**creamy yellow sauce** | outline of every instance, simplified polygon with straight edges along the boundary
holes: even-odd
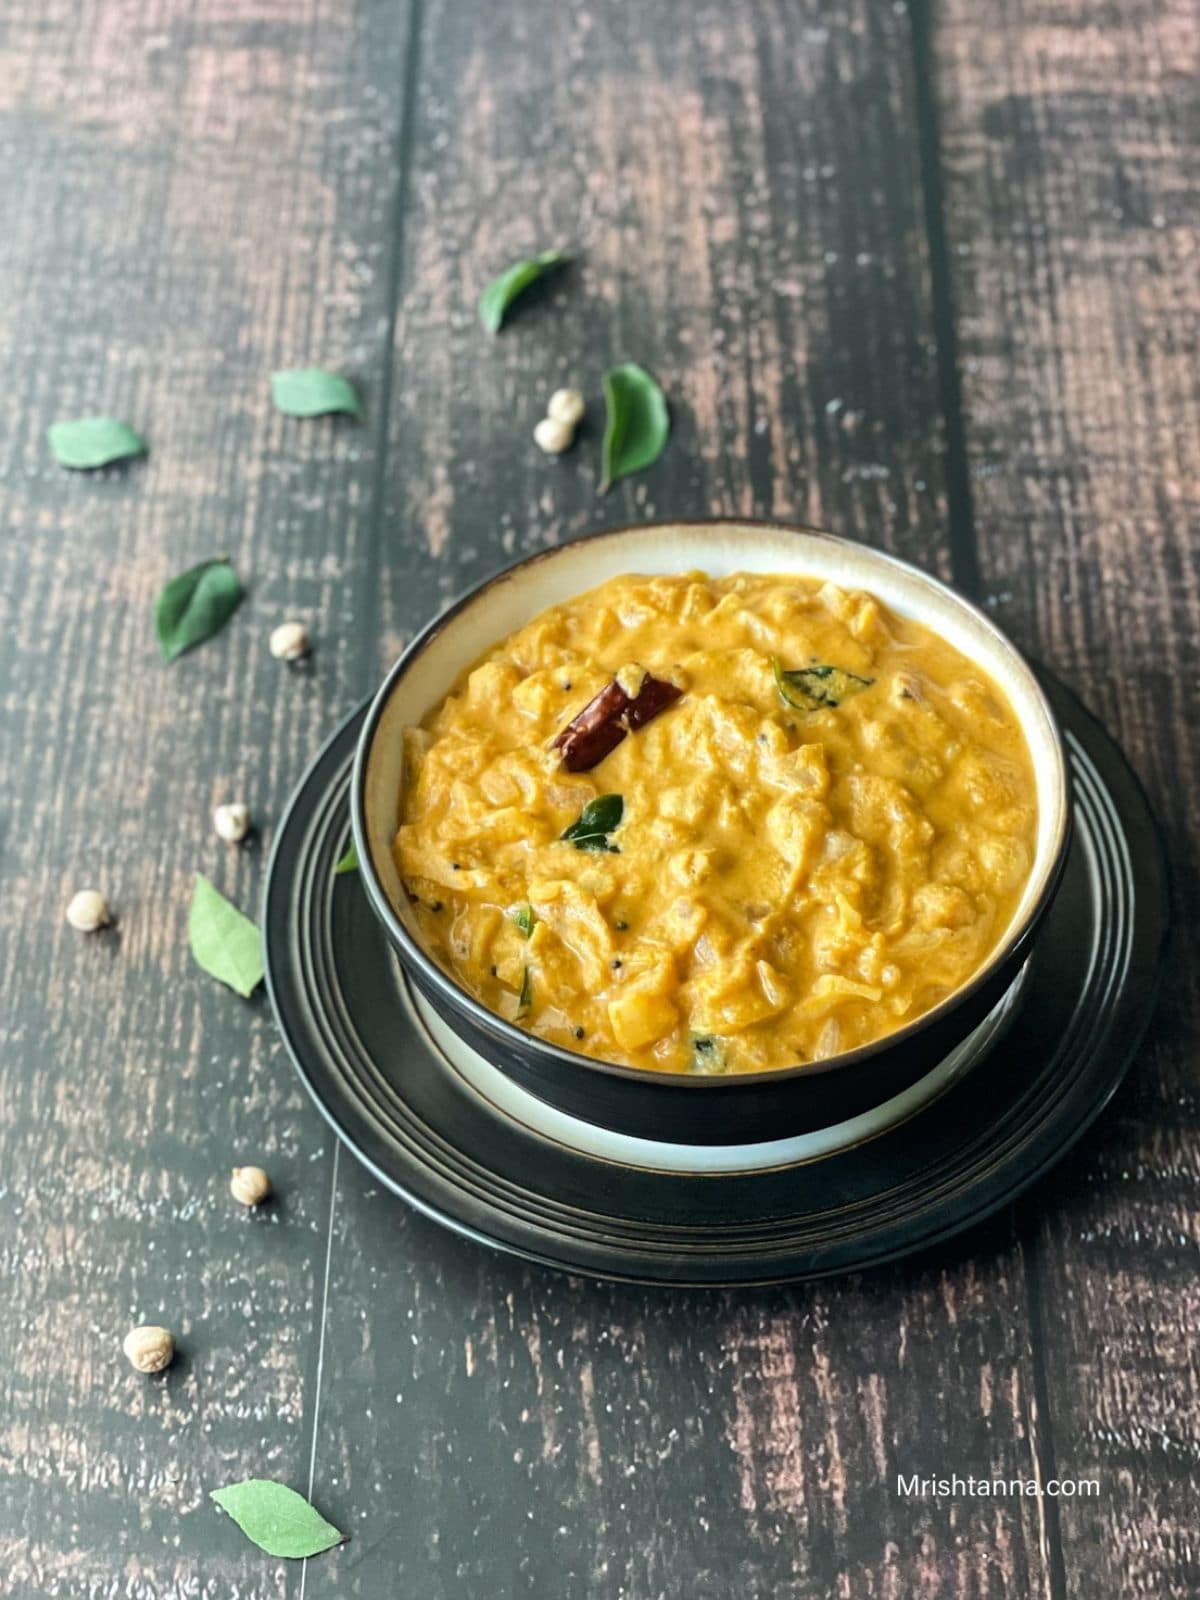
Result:
[[[606,1061],[677,1072],[751,1072],[816,1061],[878,1039],[926,1012],[977,971],[1007,928],[1032,866],[1038,806],[1029,751],[1008,700],[980,668],[927,628],[890,612],[873,596],[798,577],[622,577],[544,613],[486,654],[419,729],[406,730],[405,791],[395,853],[425,945],[441,965],[489,1009],[550,1041]],[[684,692],[586,772],[569,773],[552,741],[614,676],[635,695],[646,671]],[[584,850],[562,836],[598,796],[621,797],[621,823]]]

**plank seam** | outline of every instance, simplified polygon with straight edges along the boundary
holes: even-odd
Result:
[[[1035,1403],[1037,1408],[1038,1424],[1033,1440],[1039,1475],[1043,1484],[1058,1477],[1057,1456],[1054,1439],[1054,1425],[1047,1374],[1041,1351],[1045,1322],[1044,1304],[1038,1260],[1038,1238],[1035,1234],[1028,1242],[1021,1245],[1026,1293],[1030,1316],[1031,1346]],[[1056,1600],[1067,1600],[1068,1591],[1058,1498],[1047,1496],[1039,1501],[1039,1511],[1044,1517],[1048,1543],[1049,1577],[1049,1593]]]
[[[411,184],[412,160],[424,16],[422,0],[411,0],[400,120],[396,136],[395,163],[397,173],[386,281],[387,320],[384,338],[385,357],[379,397],[375,465],[371,489],[363,596],[376,595],[379,588],[390,416],[394,384],[395,344],[406,240],[407,200]],[[374,688],[379,669],[372,653],[367,669],[367,688]],[[376,611],[374,618],[377,633],[379,617]]]
[[[363,594],[375,592],[381,551],[386,466],[395,358],[394,350],[404,252],[406,205],[411,180],[413,135],[423,17],[422,0],[411,0],[400,120],[397,131],[394,160],[397,175],[391,217],[391,244],[386,269],[384,358],[375,432],[376,456],[372,480]],[[341,1141],[335,1138],[319,1330],[307,1492],[311,1501],[315,1487],[332,1262]],[[305,1600],[309,1562],[306,1557],[301,1566],[299,1600]],[[368,681],[374,682],[376,664],[370,656],[366,664]]]
[[[952,264],[948,236],[931,0],[910,0],[915,112],[929,267],[940,403],[945,434],[945,470],[950,563],[954,584],[972,600],[981,600],[983,588],[966,438]],[[1045,1317],[1035,1238],[1021,1248],[1030,1333],[1030,1361],[1037,1422],[1031,1441],[1039,1482],[1057,1477],[1053,1422],[1043,1348]],[[1037,1502],[1046,1535],[1047,1591],[1052,1600],[1067,1600],[1067,1585],[1058,1502],[1048,1495]]]
[[[970,599],[978,601],[983,595],[963,409],[952,269],[945,217],[945,194],[942,173],[940,124],[930,9],[931,0],[909,0],[914,84],[914,108],[918,140],[918,159],[924,213],[936,355],[938,392],[944,432],[944,467],[948,522],[948,546],[953,584]]]
[[[341,1140],[335,1136],[330,1188],[329,1215],[319,1325],[318,1349],[314,1389],[312,1432],[307,1485],[307,1497],[311,1502],[314,1492],[322,1395],[333,1243],[336,1217]],[[304,1600],[306,1590],[308,1557],[302,1561],[299,1600]]]

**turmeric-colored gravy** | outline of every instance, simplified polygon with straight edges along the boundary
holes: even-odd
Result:
[[[741,574],[714,580],[696,572],[666,577],[623,576],[541,615],[487,653],[420,728],[406,730],[405,791],[395,854],[425,945],[441,965],[489,1009],[552,1042],[606,1061],[683,1073],[752,1072],[816,1061],[875,1040],[920,1016],[972,976],[1006,931],[1032,866],[1037,809],[1031,757],[1010,704],[982,670],[927,628],[890,612],[871,595],[800,577]],[[568,770],[605,744],[614,745],[589,770]],[[572,721],[604,689],[607,695],[578,725]]]

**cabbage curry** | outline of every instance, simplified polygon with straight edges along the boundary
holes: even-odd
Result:
[[[1032,866],[1038,809],[1030,754],[1010,704],[982,670],[926,627],[890,612],[873,596],[794,576],[621,577],[544,613],[487,653],[421,727],[405,731],[405,790],[395,854],[426,949],[463,988],[494,1012],[551,1042],[605,1061],[684,1073],[745,1073],[817,1061],[875,1040],[916,1019],[970,978],[1005,934]]]

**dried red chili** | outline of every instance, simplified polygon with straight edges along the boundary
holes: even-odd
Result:
[[[572,772],[587,771],[594,767],[622,741],[628,732],[639,730],[681,696],[682,690],[676,685],[646,674],[635,697],[630,697],[615,678],[594,697],[553,741],[552,748],[561,750],[564,768]]]

